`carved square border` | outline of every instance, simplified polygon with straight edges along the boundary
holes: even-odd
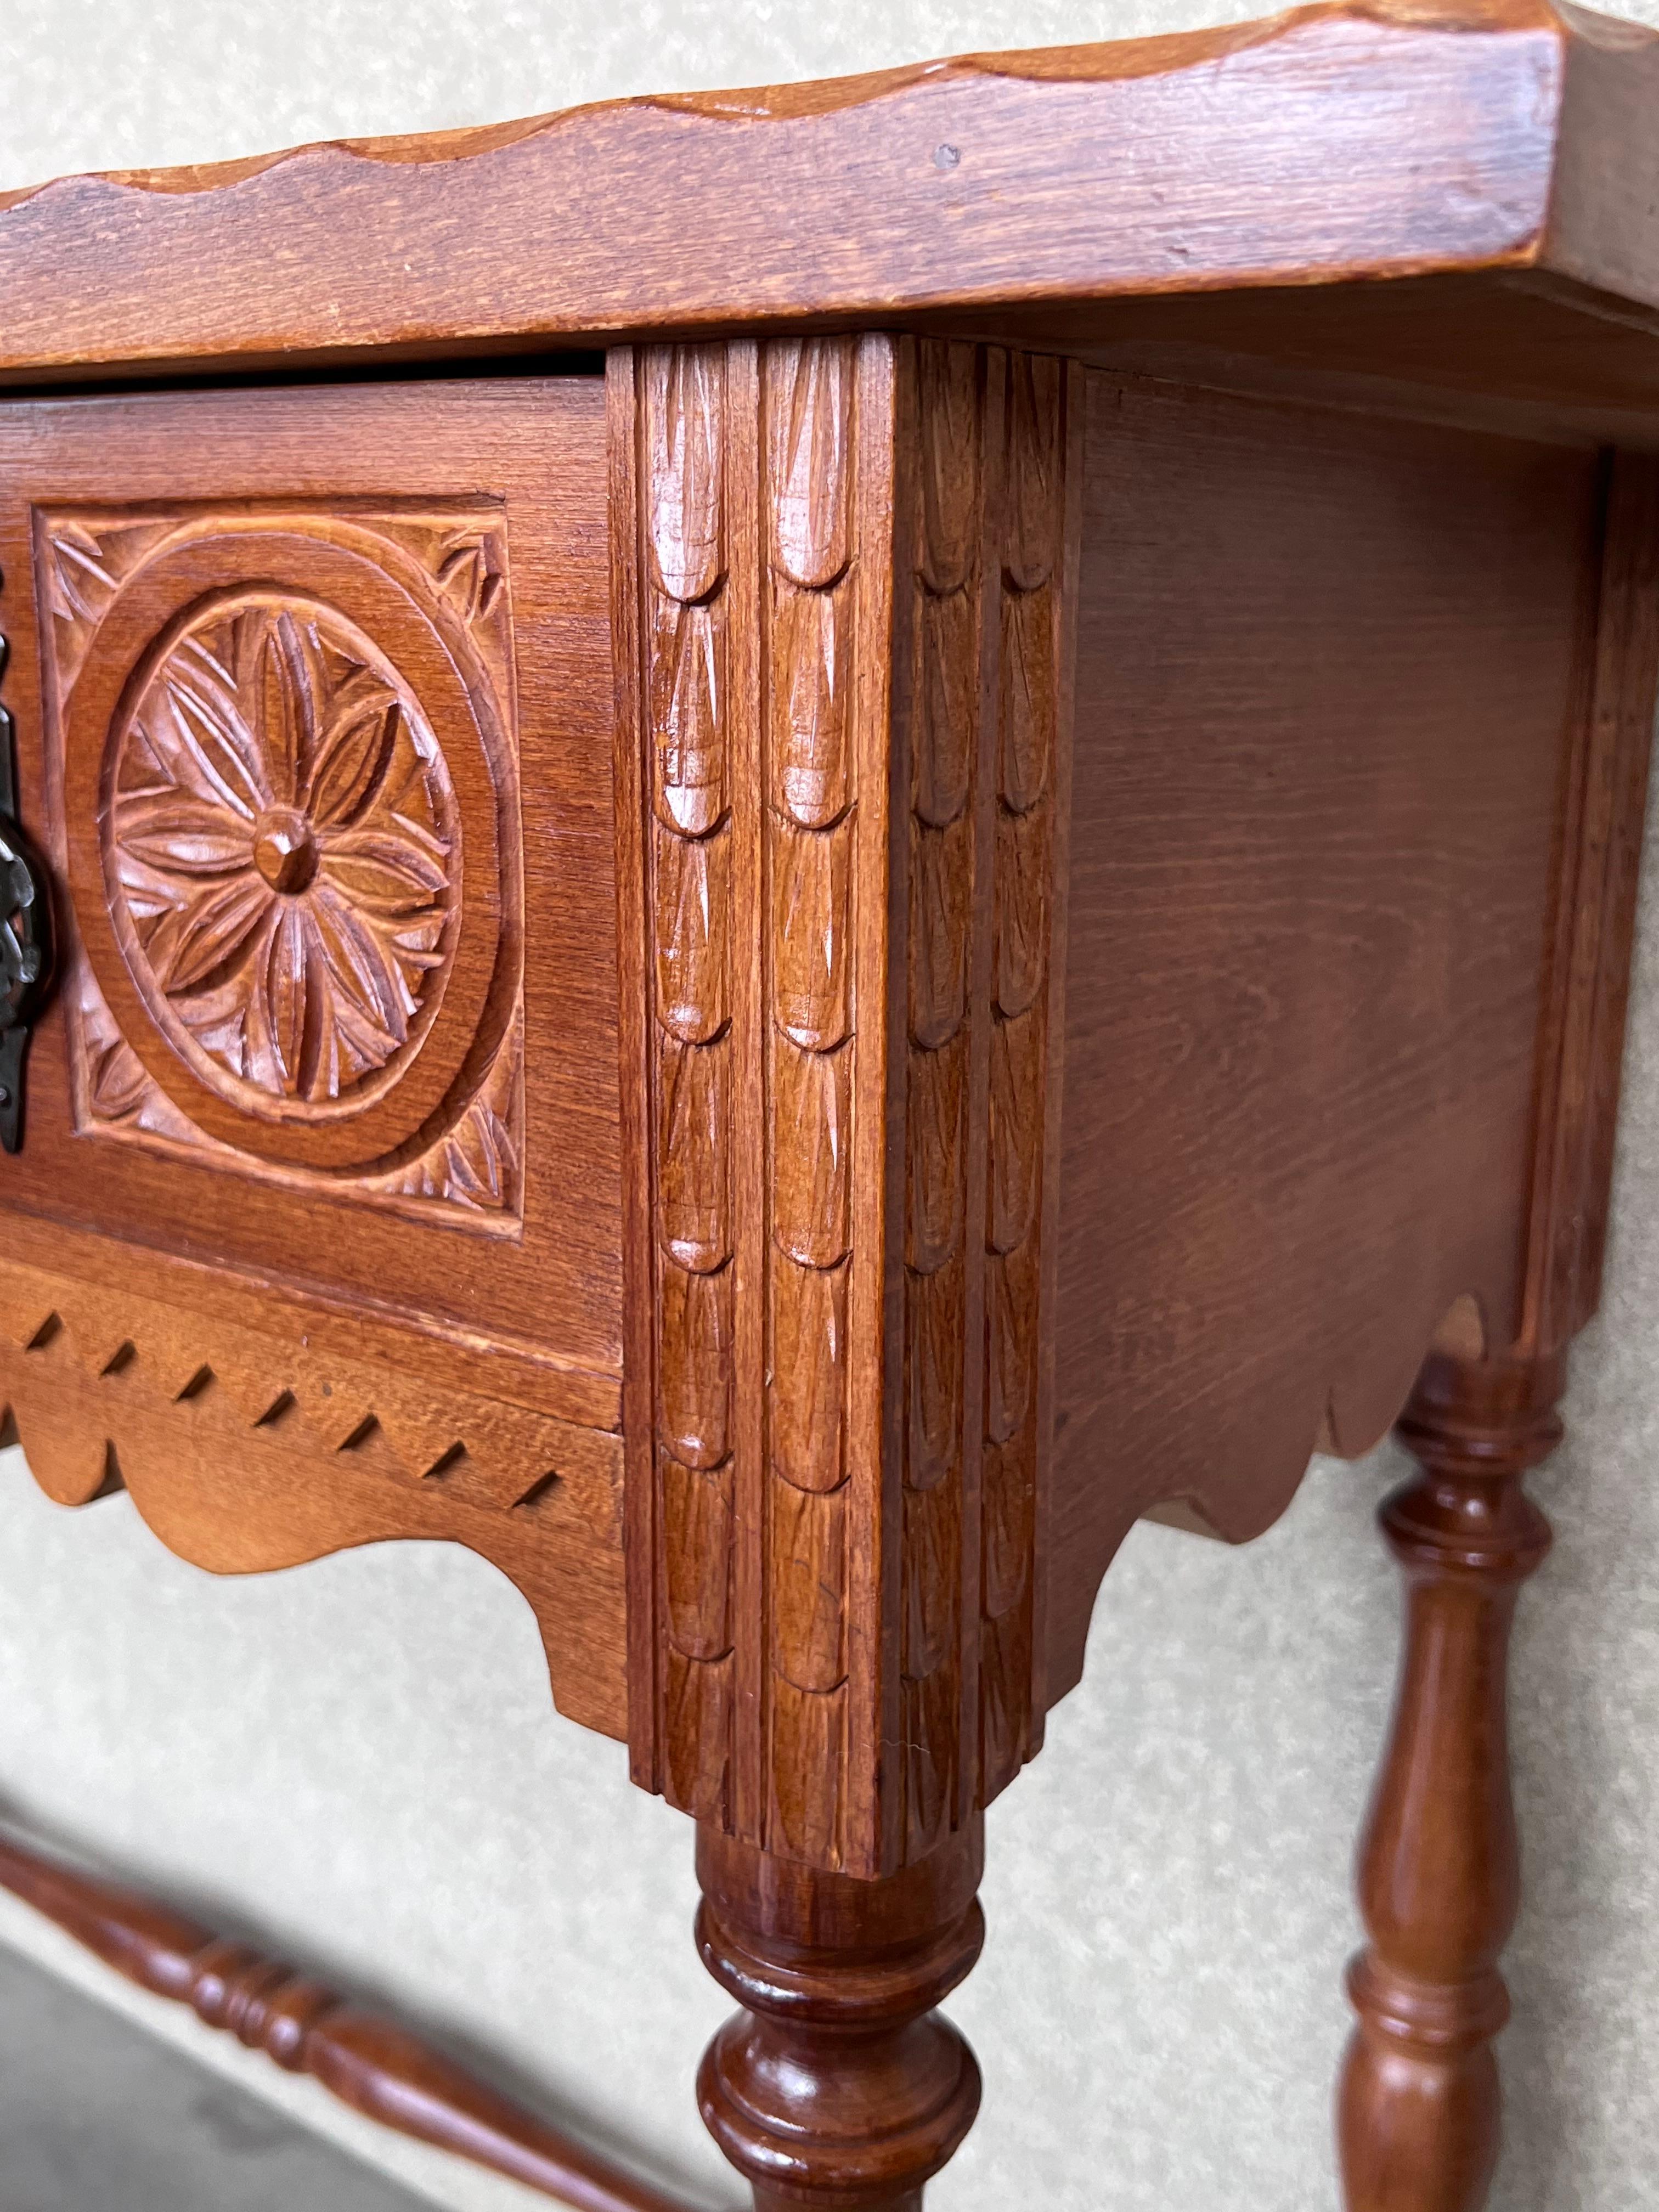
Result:
[[[33,511],[36,597],[41,617],[52,838],[59,866],[67,870],[64,708],[102,626],[127,586],[161,551],[257,512],[310,526],[339,521],[384,547],[388,564],[407,579],[416,570],[428,592],[462,623],[481,662],[514,766],[510,834],[519,839],[517,709],[506,513],[501,501],[477,495],[467,500],[243,500],[37,505]],[[523,974],[500,1042],[460,1115],[426,1151],[385,1172],[330,1175],[257,1157],[200,1128],[144,1068],[100,988],[77,928],[64,977],[73,1118],[76,1133],[264,1182],[493,1236],[523,1235],[525,1128]],[[522,915],[510,918],[521,938]]]

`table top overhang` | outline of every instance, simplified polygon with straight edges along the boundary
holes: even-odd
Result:
[[[1582,318],[1623,366],[1576,374],[1588,403],[1659,410],[1659,38],[1627,23],[1524,0],[1324,5],[1224,30],[947,61],[818,84],[598,105],[501,127],[416,137],[331,143],[216,167],[76,177],[0,197],[0,378],[15,387],[64,380],[329,366],[373,351],[384,362],[591,349],[617,338],[881,322],[1013,338],[1087,354],[1146,331],[1150,309],[1214,320],[1218,295],[1260,322],[1264,299],[1338,287],[1345,299],[1388,289],[1420,335],[1472,278]]]

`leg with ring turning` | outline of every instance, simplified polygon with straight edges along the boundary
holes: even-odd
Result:
[[[699,1827],[696,1863],[703,1896],[696,1931],[703,1963],[743,2008],[711,2044],[699,2075],[699,2106],[726,2155],[752,2184],[757,2212],[921,2212],[923,2185],[947,2162],[972,2125],[981,2097],[979,2068],[962,2036],[933,2008],[970,1971],[983,1942],[983,1920],[975,1896],[983,1856],[979,1822],[923,1861],[888,1879],[866,1882],[814,1870]]]
[[[1470,1362],[1435,1355],[1426,1364],[1398,1431],[1421,1470],[1382,1507],[1381,1523],[1407,1584],[1405,1641],[1393,1726],[1360,1852],[1358,1888],[1370,1944],[1350,1967],[1349,1990],[1359,2021],[1346,2060],[1339,2104],[1340,2149],[1348,2212],[1477,2212],[1486,2198],[1498,2154],[1500,2091],[1492,2042],[1508,2016],[1509,1999],[1497,1965],[1519,1905],[1519,1865],[1508,1754],[1505,1661],[1518,1588],[1547,1555],[1549,1524],[1522,1489],[1522,1475],[1548,1455],[1562,1433],[1553,1407],[1564,1382],[1561,1360]]]

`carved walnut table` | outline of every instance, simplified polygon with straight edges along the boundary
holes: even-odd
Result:
[[[975,1961],[982,1810],[1039,1747],[1045,1711],[1077,1680],[1096,1587],[1128,1527],[1149,1510],[1242,1540],[1284,1509],[1313,1449],[1363,1453],[1396,1417],[1423,1469],[1382,1516],[1411,1591],[1398,1711],[1360,1867],[1367,1925],[1340,2119],[1348,2203],[1364,2212],[1461,2212],[1481,2202],[1496,2150],[1499,1952],[1516,1905],[1503,1679],[1509,1613],[1549,1537],[1520,1480],[1553,1446],[1566,1348],[1597,1298],[1659,629],[1659,48],[1630,27],[1513,0],[1322,9],[1226,33],[972,60],[825,86],[629,104],[449,137],[319,148],[221,168],[75,179],[0,202],[0,616],[17,764],[8,846],[0,1380],[39,1480],[68,1504],[125,1486],[164,1541],[210,1569],[263,1570],[380,1538],[453,1538],[496,1562],[536,1609],[561,1710],[629,1743],[635,1779],[696,1818],[703,1959],[742,2007],[702,2063],[703,2115],[768,2211],[912,2209],[974,2119],[976,2065],[934,2006]]]

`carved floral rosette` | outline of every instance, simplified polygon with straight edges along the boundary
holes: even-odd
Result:
[[[515,1234],[523,1212],[522,988],[512,973],[490,1036],[468,1038],[464,1070],[412,1135],[399,1128],[380,1158],[368,1115],[415,1071],[449,991],[466,898],[516,908],[519,901],[512,638],[504,515],[495,503],[350,507],[37,510],[35,535],[40,600],[52,612],[47,643],[60,851],[75,830],[66,789],[97,748],[102,912],[79,912],[90,896],[71,866],[80,923],[67,991],[75,1123],[79,1133],[313,1189],[320,1173],[264,1140],[273,1127],[343,1131],[326,1188],[356,1202]],[[452,764],[422,691],[446,658],[456,659],[489,743],[467,771],[492,794],[503,830],[469,851]],[[374,579],[403,641],[437,641],[415,658],[307,583],[307,543],[321,573],[344,551]],[[212,586],[149,636],[143,614],[158,576],[191,559]],[[87,940],[108,925],[125,967],[118,1007]],[[287,545],[295,573],[280,586],[262,574],[268,544]],[[118,705],[76,718],[87,689],[113,696]],[[514,963],[521,926],[516,909],[505,916]],[[352,1127],[371,1131],[354,1158]]]

